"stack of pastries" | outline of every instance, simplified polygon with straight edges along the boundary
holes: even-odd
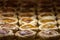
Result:
[[[39,29],[40,30],[37,35],[39,38],[39,40],[54,40],[58,40],[60,36],[60,33],[56,30],[58,30],[57,22],[58,23],[56,19],[57,18],[55,14],[52,12],[42,12],[40,13],[39,11],[38,15],[38,19]],[[59,14],[58,13],[58,15],[59,15]],[[54,33],[55,33],[55,34],[54,35]],[[56,38],[57,39],[55,39],[55,38]]]
[[[35,38],[36,32],[33,30],[38,30],[37,23],[37,21],[35,13],[35,7],[34,9],[35,5],[35,4],[33,0],[29,0],[25,1],[27,0],[22,0],[21,3],[20,10],[18,10],[18,15],[17,13],[18,17],[17,15],[18,21],[19,29],[20,30],[16,31],[15,35],[17,40],[35,40]]]
[[[39,39],[40,40],[59,40],[60,36],[60,33],[54,30],[43,30],[38,33]]]
[[[0,14],[1,15],[0,20],[0,39],[3,40],[9,40],[7,39],[12,40],[14,37],[14,30],[18,30],[18,24],[17,26],[18,21],[17,17],[16,12],[12,11],[14,9],[10,8],[6,8],[5,10],[4,8]]]
[[[55,17],[54,13],[50,12],[41,12],[43,13],[38,13],[38,20],[39,18],[38,23],[39,25],[47,23],[51,23],[51,22],[56,24],[57,23],[55,19],[57,18]]]
[[[19,17],[18,15],[19,21],[19,25],[20,25],[19,29],[23,30],[32,29],[37,29],[37,23],[36,14],[35,16],[34,12],[26,12],[28,13],[25,12],[23,13],[19,13]]]
[[[56,37],[56,40],[59,39],[60,35],[59,31],[56,30],[60,29],[60,22],[59,24],[60,20],[59,22],[60,17],[59,14],[60,16],[59,12],[56,16],[54,13],[55,12],[39,12],[37,13],[38,15],[35,14],[34,11],[28,11],[30,12],[25,11],[21,12],[23,11],[18,12],[20,11],[16,12],[12,11],[12,9],[8,10],[7,8],[7,11],[1,12],[0,15],[1,16],[0,19],[0,26],[1,32],[0,30],[1,34],[0,32],[1,35],[0,40],[2,38],[4,40],[4,39],[7,40],[9,37],[9,40],[15,39],[16,40],[35,40],[35,39],[37,36],[39,40],[55,40]],[[11,32],[11,33],[8,32],[12,31]],[[57,26],[58,23],[58,28]],[[57,20],[56,21],[56,19],[57,19]],[[36,32],[36,30],[37,30],[37,31]]]
[[[5,7],[1,9],[0,12],[0,40],[36,40],[38,37],[38,40],[59,40],[60,38],[60,13],[58,13],[57,14],[54,12],[52,6],[53,8],[53,4],[52,1],[54,0],[6,0],[2,2],[6,3],[4,5],[2,4],[3,6]],[[60,3],[56,3],[55,7],[56,6],[58,6],[58,7],[55,8],[57,8],[57,12],[60,11],[60,9],[59,8],[60,5],[58,4]],[[1,3],[1,0],[0,2]]]
[[[1,19],[0,17],[1,22],[0,20],[1,24],[9,23],[7,24],[16,24],[18,21],[17,17],[16,12],[12,11],[14,10],[16,10],[10,7],[9,7],[7,8],[6,8],[1,11],[4,11],[0,13],[2,17]]]

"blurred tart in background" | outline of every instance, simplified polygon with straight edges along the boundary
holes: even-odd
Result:
[[[57,22],[60,26],[60,19],[57,19]]]
[[[38,19],[40,19],[46,17],[51,17],[55,18],[55,15],[53,13],[49,12],[43,12],[38,14]]]
[[[57,13],[56,17],[58,18],[56,19],[60,19],[60,13]]]
[[[21,12],[19,13],[18,14],[18,18],[20,19],[22,17],[29,17],[36,18],[36,16],[34,12]]]
[[[1,14],[3,15],[1,16],[6,17],[17,17],[17,15],[13,12],[5,12]]]

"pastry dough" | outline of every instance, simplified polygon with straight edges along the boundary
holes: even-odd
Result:
[[[52,29],[50,30],[54,29],[52,30],[58,29],[56,24],[54,23],[45,23],[47,24],[43,24],[39,26],[39,29],[42,30],[47,30]]]
[[[35,18],[27,17],[21,17],[19,21],[19,23],[20,25],[27,24],[37,25],[37,20]]]

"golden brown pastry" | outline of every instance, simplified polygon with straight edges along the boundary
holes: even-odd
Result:
[[[51,29],[56,30],[58,29],[56,24],[54,23],[45,23],[47,24],[43,24],[39,26],[39,29],[42,30],[46,30],[50,29],[53,30]]]
[[[38,19],[40,19],[46,17],[51,17],[55,18],[55,15],[53,13],[49,12],[43,12],[38,14]]]
[[[20,26],[21,25],[26,24],[37,25],[37,19],[29,17],[21,17],[19,21]]]
[[[43,18],[39,20],[38,21],[39,26],[41,24],[49,23],[53,22],[53,23],[57,24],[57,21],[55,19],[51,18],[47,17],[49,18],[44,19],[46,18]]]
[[[8,17],[4,17],[0,19],[1,24],[5,24],[6,23],[11,24],[15,24],[19,21],[18,20],[17,18]]]
[[[20,30],[37,30],[39,28],[36,26],[34,26],[30,24],[25,24],[19,27]]]

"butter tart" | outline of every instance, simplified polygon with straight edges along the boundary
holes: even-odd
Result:
[[[50,16],[55,17],[55,15],[53,13],[49,12],[43,12],[39,14],[38,15],[38,19],[40,19],[44,17],[49,17]]]
[[[36,33],[36,32],[29,30],[20,30],[22,31],[17,31],[15,34],[15,36],[18,36],[19,40],[34,40]]]
[[[51,29],[56,30],[58,29],[56,24],[54,23],[45,23],[47,24],[43,24],[39,26],[39,30],[46,30],[50,29],[53,30]]]
[[[39,28],[36,26],[34,26],[30,24],[25,24],[19,27],[20,30],[37,30]]]
[[[57,21],[55,19],[51,19],[47,18],[49,19],[40,19],[38,22],[38,24],[42,24],[49,23],[53,22],[53,23],[57,24]]]
[[[42,31],[41,31],[37,34],[39,38],[39,40],[58,40],[60,36],[60,33],[54,30],[44,30]]]
[[[0,19],[1,24],[4,23],[5,24],[6,23],[11,24],[15,24],[19,21],[18,20],[17,18],[8,17],[4,17]]]
[[[37,25],[37,19],[29,17],[21,17],[19,21],[19,23],[20,25],[27,24]]]
[[[0,27],[5,29],[14,30],[18,30],[18,25],[14,24],[0,24]]]

